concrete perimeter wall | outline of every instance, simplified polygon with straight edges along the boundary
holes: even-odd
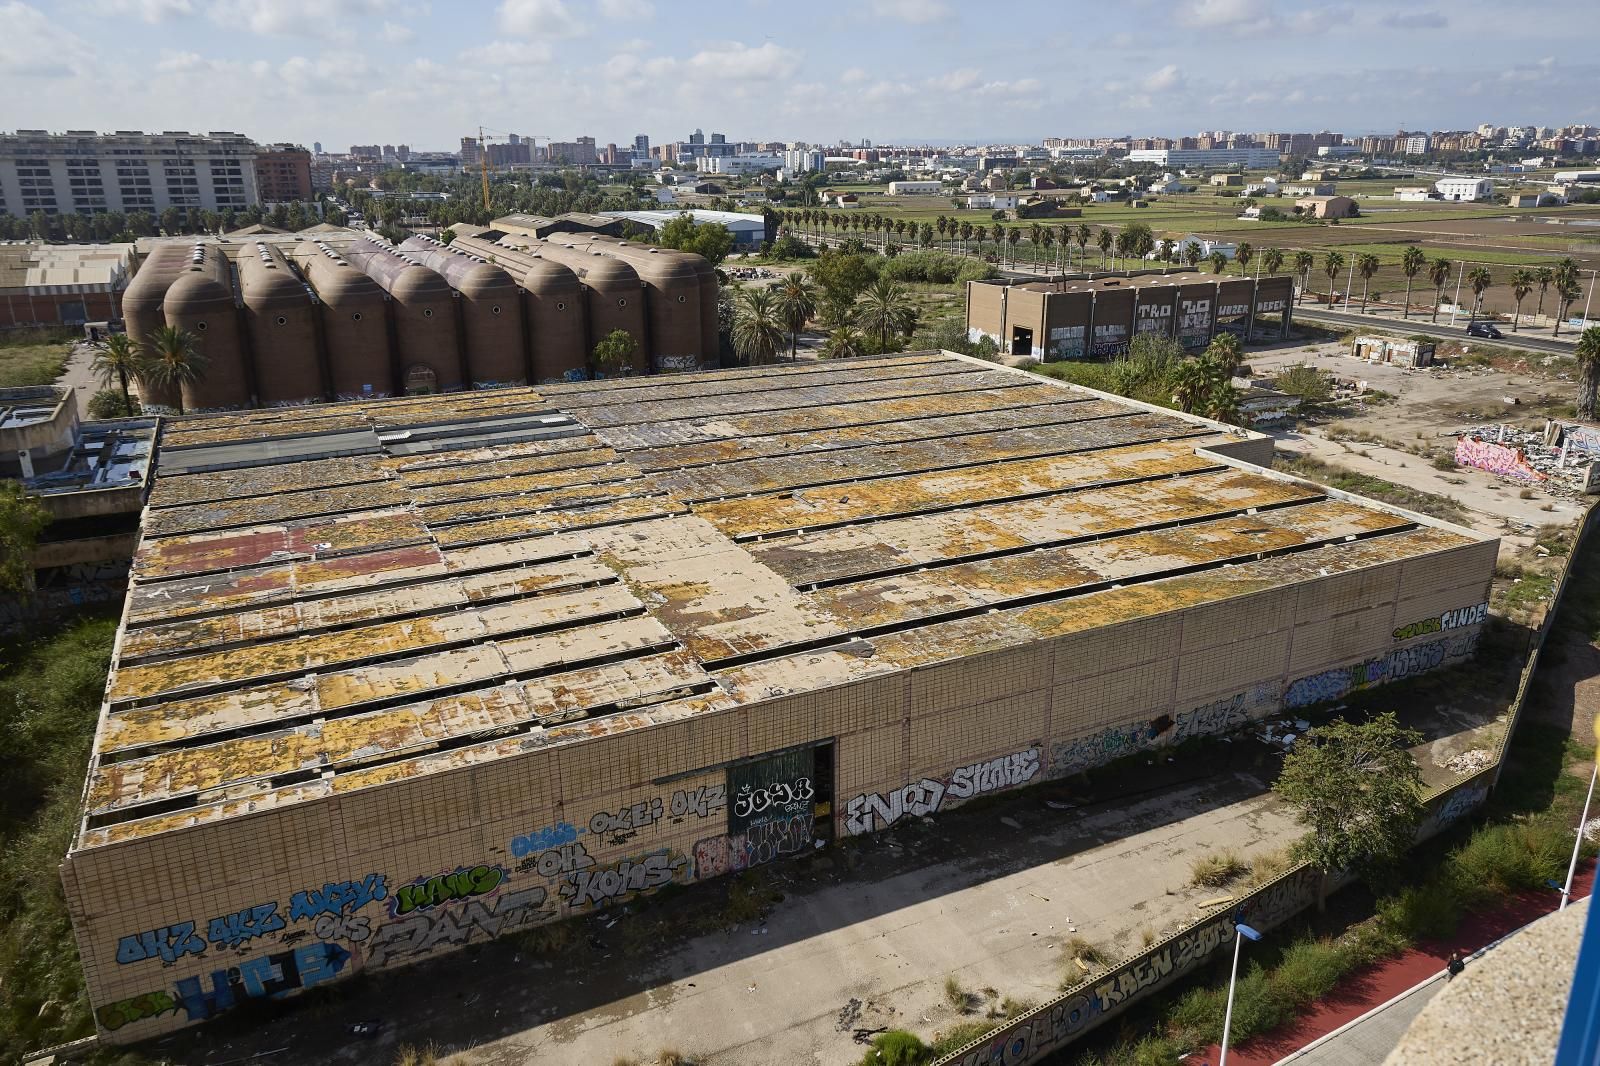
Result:
[[[251,998],[279,998],[374,967],[399,965],[475,941],[612,905],[653,889],[753,867],[841,835],[869,833],[989,793],[1079,771],[1144,748],[1235,728],[1254,718],[1459,661],[1472,654],[1497,548],[1492,540],[948,663],[639,729],[611,732],[627,715],[575,725],[563,744],[525,737],[507,757],[427,775],[413,761],[335,777],[333,796],[274,808],[269,793],[236,797],[233,817],[197,824],[187,810],[172,813],[172,830],[74,852],[62,870],[97,1023],[113,1042],[131,1041],[217,1016]]]

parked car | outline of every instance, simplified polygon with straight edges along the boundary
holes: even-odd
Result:
[[[1472,322],[1466,328],[1466,333],[1471,336],[1493,339],[1500,339],[1504,336],[1501,331],[1491,323],[1483,322]]]

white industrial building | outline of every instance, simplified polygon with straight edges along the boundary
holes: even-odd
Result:
[[[702,157],[697,160],[697,169],[702,173],[709,173],[729,175],[740,175],[780,169],[785,161],[778,154],[757,154],[715,155]]]
[[[1477,201],[1493,198],[1495,187],[1493,181],[1487,178],[1453,177],[1440,178],[1434,184],[1434,188],[1443,200],[1458,201]]]
[[[1233,166],[1242,166],[1249,169],[1277,167],[1280,156],[1276,149],[1256,148],[1227,148],[1223,149],[1136,149],[1129,152],[1129,161],[1137,163],[1153,163],[1164,167],[1179,168],[1219,168]]]
[[[781,158],[784,171],[790,174],[823,171],[825,164],[825,154],[819,149],[792,149],[784,151]]]
[[[607,211],[599,214],[614,217],[620,217],[655,231],[684,214],[689,214],[696,224],[716,223],[725,226],[733,236],[735,250],[746,251],[759,247],[766,238],[766,222],[764,216],[705,209],[681,209],[677,210],[653,210]]]
[[[1394,196],[1396,200],[1411,202],[1419,202],[1426,201],[1432,198],[1432,192],[1427,186],[1415,186],[1413,187],[1397,187],[1394,191]]]
[[[888,186],[888,194],[892,196],[913,195],[937,195],[943,190],[943,182],[936,180],[905,180],[901,181],[891,181]]]
[[[103,135],[91,130],[52,134],[42,130],[22,130],[0,137],[0,212],[25,217],[38,211],[48,215],[143,211],[157,214],[169,207],[218,211],[229,208],[240,211],[259,202],[254,160],[263,150],[248,137],[226,131],[200,135],[177,130],[154,135],[132,130]]]

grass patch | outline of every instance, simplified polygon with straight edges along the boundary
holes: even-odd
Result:
[[[1001,1023],[997,1021],[969,1021],[955,1026],[949,1030],[937,1035],[935,1040],[929,1047],[929,1060],[943,1056],[987,1035],[999,1027]]]
[[[914,1034],[903,1030],[889,1030],[874,1037],[870,1048],[859,1061],[860,1066],[924,1066],[933,1059],[933,1050]]]
[[[961,985],[954,975],[948,975],[943,986],[943,993],[945,1001],[952,1009],[963,1011],[967,1009],[969,1002],[969,994]]]
[[[1279,456],[1273,463],[1274,469],[1323,484],[1335,489],[1366,497],[1450,522],[1464,523],[1468,516],[1467,510],[1455,500],[1441,495],[1392,483],[1383,479],[1353,471],[1306,456]]]
[[[0,750],[6,753],[6,768],[0,775],[0,990],[0,1061],[17,1061],[27,1051],[87,1035],[93,1028],[75,943],[57,869],[76,832],[80,793],[115,633],[115,617],[89,616],[29,642],[0,645]]]
[[[8,388],[51,384],[63,373],[77,335],[71,330],[36,329],[0,332],[0,387]]]
[[[1110,960],[1109,954],[1095,944],[1080,935],[1073,935],[1063,943],[1063,951],[1069,959],[1078,959],[1092,967],[1107,964]]]
[[[1192,863],[1190,884],[1197,887],[1221,887],[1244,875],[1250,871],[1250,866],[1234,851],[1225,849],[1198,858]]]

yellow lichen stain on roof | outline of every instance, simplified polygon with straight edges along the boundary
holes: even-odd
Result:
[[[454,502],[425,505],[424,513],[428,521],[435,524],[504,516],[530,514],[599,505],[660,491],[646,481],[636,479],[602,483],[581,482],[571,486],[517,494],[497,495]]]
[[[617,523],[682,513],[687,509],[665,496],[642,496],[622,499],[588,508],[546,511],[534,514],[462,523],[437,529],[435,534],[440,546],[453,547],[612,523]]]
[[[419,500],[426,499],[423,490],[480,481],[494,481],[542,474],[575,477],[588,476],[583,472],[620,462],[618,453],[608,447],[599,446],[578,450],[516,458],[496,458],[470,462],[465,461],[419,469],[402,469],[398,474],[400,481],[415,491]],[[563,485],[571,481],[556,482]]]
[[[252,496],[258,496],[379,481],[385,477],[383,469],[371,455],[328,458],[242,469],[163,476],[157,479],[150,494],[149,507],[157,509]]]

